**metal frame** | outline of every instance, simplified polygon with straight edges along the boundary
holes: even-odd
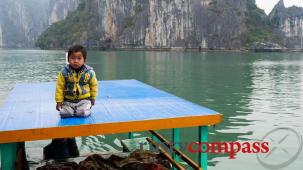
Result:
[[[206,149],[206,145],[202,145],[202,152],[199,152],[199,156],[198,163],[199,161],[199,166],[202,167],[203,170],[207,170],[207,158],[208,156],[206,151],[205,153]],[[197,127],[199,128],[199,143],[208,142],[208,127],[206,126],[201,126]]]
[[[15,169],[15,165],[17,154],[17,143],[6,143],[4,144],[0,144],[1,158],[1,170],[13,170]]]
[[[194,162],[192,160],[179,150],[180,148],[180,140],[181,138],[180,133],[180,129],[178,128],[173,128],[172,131],[173,146],[166,139],[156,132],[151,130],[152,135],[152,139],[149,138],[147,139],[154,147],[158,141],[160,141],[165,145],[168,147],[174,147],[170,150],[174,151],[169,159],[172,159],[175,163],[172,164],[174,165],[173,169],[181,169],[179,168],[183,166],[178,165],[178,164],[182,158],[185,162],[186,162],[194,169],[200,169],[207,170],[207,152],[203,152],[206,150],[206,146],[202,144],[202,154],[200,151],[199,154],[198,165]],[[0,144],[1,160],[1,170],[14,170],[16,166],[17,149],[18,145],[17,143],[3,143],[5,144]],[[208,140],[208,127],[206,126],[199,126],[198,129],[199,134],[198,135],[198,139],[200,143],[207,142]],[[134,137],[134,133],[129,131],[128,135],[129,139],[133,139]],[[165,153],[169,158],[169,156],[165,151]],[[163,149],[160,150],[164,151]]]
[[[199,152],[198,159],[198,164],[197,164],[188,157],[182,152],[178,149],[180,149],[180,137],[181,139],[180,133],[180,129],[178,128],[174,128],[173,130],[172,128],[173,142],[173,146],[166,139],[156,132],[151,130],[150,132],[152,133],[152,137],[160,141],[169,148],[172,147],[174,148],[171,150],[174,151],[172,155],[173,160],[178,163],[179,161],[180,163],[180,158],[183,160],[190,166],[194,169],[201,170],[207,170],[208,165],[207,156],[208,155],[206,151],[207,147],[206,145],[202,145],[202,152]],[[208,126],[199,126],[198,129],[198,142],[200,143],[204,143],[208,142]],[[173,169],[180,169],[177,167],[173,167]]]

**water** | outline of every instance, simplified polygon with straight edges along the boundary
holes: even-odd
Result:
[[[196,103],[218,111],[224,115],[224,122],[214,127],[210,127],[209,141],[231,141],[248,142],[260,141],[265,134],[271,130],[280,127],[290,127],[303,134],[302,124],[303,120],[302,110],[303,96],[303,53],[280,53],[218,52],[203,53],[199,52],[163,52],[141,51],[129,51],[103,52],[91,51],[88,56],[87,64],[93,66],[99,80],[126,79],[136,79]],[[2,103],[11,88],[18,82],[36,82],[55,81],[57,74],[65,63],[64,51],[23,50],[1,50],[0,52],[0,103]],[[209,170],[234,169],[266,169],[258,162],[255,154],[237,154],[235,160],[230,160],[228,154],[209,154]],[[82,153],[91,152],[113,151],[120,150],[119,139],[127,138],[127,134],[111,135],[76,138]],[[278,164],[289,158],[293,152],[299,149],[295,137],[281,142],[277,151],[273,152],[266,161],[273,164]],[[50,141],[40,141],[27,143],[29,158],[34,160],[42,154],[42,148]],[[186,128],[181,130],[181,134],[187,138],[182,138],[182,142],[191,142],[197,140],[197,128]],[[295,161],[284,169],[300,169],[303,165],[302,152]],[[160,132],[169,138],[170,130]],[[283,132],[279,131],[276,136],[284,137]],[[197,156],[187,152],[194,160]],[[139,133],[140,136],[148,135]]]

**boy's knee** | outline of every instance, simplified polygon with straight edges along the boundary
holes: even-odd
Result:
[[[65,113],[60,113],[61,118],[64,118],[73,117],[73,114]]]
[[[65,109],[61,109],[60,111],[60,115],[62,118],[73,117],[73,114],[75,113],[72,113],[69,111]]]
[[[90,115],[91,111],[90,110],[86,110],[82,109],[81,110],[77,110],[77,114],[76,112],[75,116],[80,117],[88,117]]]

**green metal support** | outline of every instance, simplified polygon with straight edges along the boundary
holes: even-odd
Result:
[[[199,152],[199,166],[202,167],[202,170],[207,170],[207,152],[205,152],[207,148],[206,144],[202,145],[202,152],[203,153]],[[199,143],[206,142],[208,142],[208,126],[199,126]]]
[[[173,128],[172,132],[173,136],[173,145],[176,147],[174,148],[180,149],[180,129],[178,128]],[[173,159],[177,162],[180,162],[180,157],[174,153],[172,155]],[[176,168],[174,167],[173,169],[175,170]]]
[[[152,139],[155,143],[159,143],[159,139],[154,135],[152,133]],[[156,129],[155,132],[157,132]]]
[[[133,132],[129,132],[128,137],[129,135],[129,139],[134,139],[134,133]]]
[[[1,170],[13,170],[15,169],[15,165],[17,154],[17,143],[7,143],[5,144],[0,144],[1,160]]]

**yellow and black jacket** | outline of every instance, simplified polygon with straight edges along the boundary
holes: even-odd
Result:
[[[86,65],[84,65],[82,69],[78,72],[74,71],[76,70],[71,69],[69,65],[66,65],[59,74],[57,79],[55,99],[57,103],[62,102],[65,100],[75,100],[86,99],[88,98],[96,100],[96,99],[98,92],[98,82],[95,73],[92,68]]]

